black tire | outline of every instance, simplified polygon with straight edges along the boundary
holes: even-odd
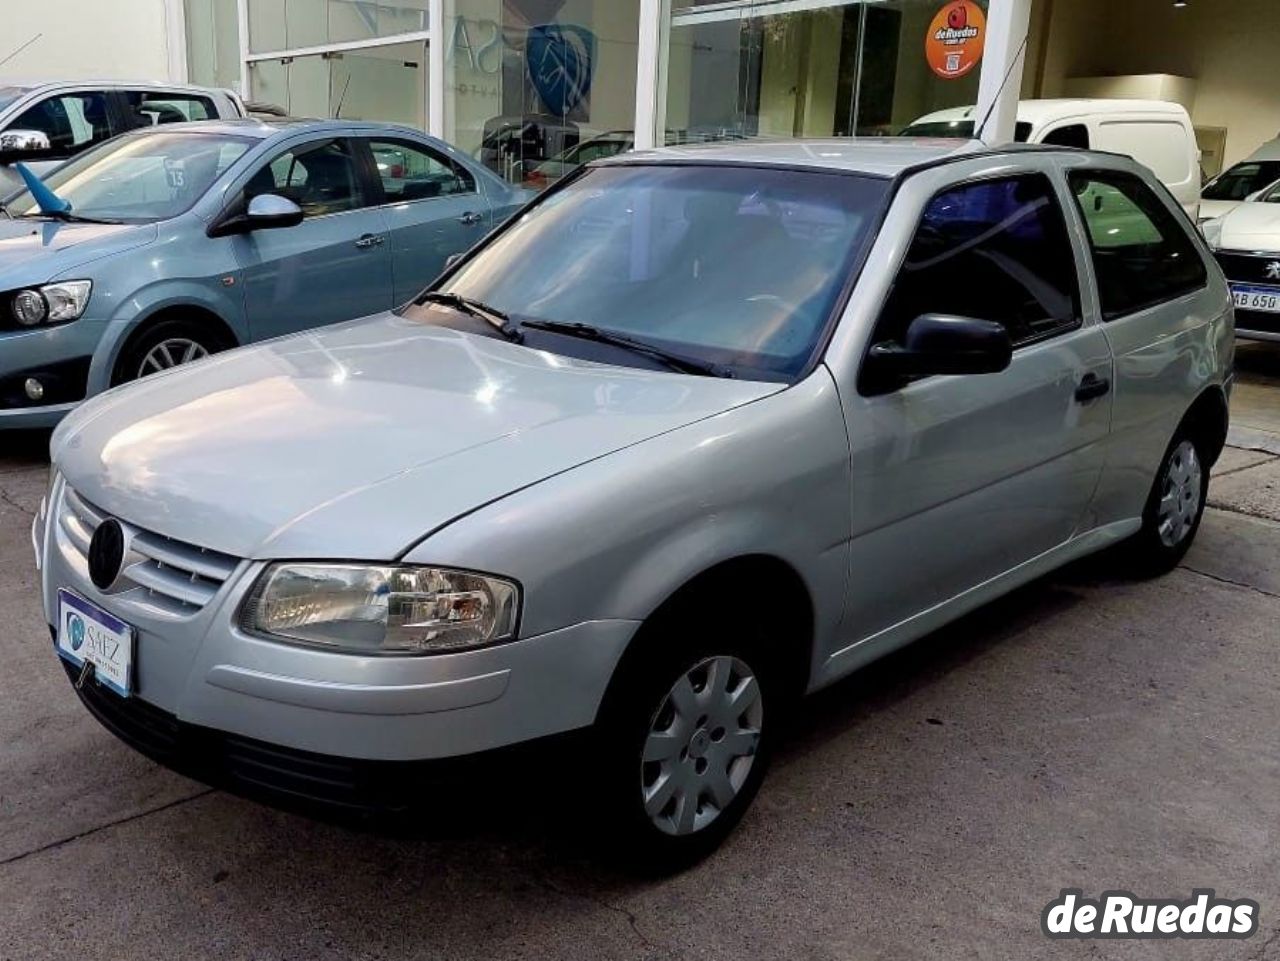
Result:
[[[1201,522],[1206,504],[1211,463],[1205,440],[1183,425],[1174,437],[1165,452],[1144,509],[1142,529],[1127,543],[1127,558],[1133,571],[1142,576],[1157,576],[1173,570],[1181,561],[1193,543]],[[1167,511],[1162,519],[1161,503],[1168,496],[1176,497],[1180,508],[1170,526]],[[1194,472],[1199,484],[1182,480],[1181,470],[1186,470],[1188,463],[1188,451],[1194,453]]]
[[[610,855],[621,868],[644,875],[664,875],[688,868],[713,852],[733,830],[751,804],[765,776],[779,728],[793,698],[776,657],[767,649],[760,627],[753,631],[744,625],[698,625],[682,618],[668,617],[645,627],[608,690],[594,733],[594,755],[600,762],[605,784],[599,827]],[[644,749],[655,725],[667,723],[660,716],[676,683],[710,660],[731,659],[742,665],[758,684],[760,715],[754,754],[732,801],[718,809],[709,793],[698,800],[697,817],[710,816],[709,823],[688,833],[674,834],[659,828],[645,808],[646,783],[663,763],[687,765],[701,777],[716,760],[710,740],[718,733],[728,751],[728,738],[714,716],[703,724],[699,747],[682,740],[682,753],[667,762],[643,762]],[[742,691],[741,676],[729,672],[728,691]],[[699,697],[710,696],[704,687],[700,692],[694,682],[693,690]],[[728,761],[727,771],[734,772],[736,761]],[[675,830],[676,813],[667,819]],[[750,734],[742,728],[734,736]]]
[[[210,329],[210,324],[192,320],[173,318],[159,321],[146,328],[128,343],[115,364],[112,379],[112,387],[143,377],[141,369],[146,358],[156,347],[169,341],[189,341],[198,345],[205,354],[215,354],[230,347],[221,331]]]

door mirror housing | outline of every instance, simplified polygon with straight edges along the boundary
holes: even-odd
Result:
[[[259,194],[251,199],[246,210],[236,214],[234,206],[213,222],[206,233],[211,237],[217,237],[260,230],[294,227],[301,223],[305,216],[303,210],[295,203],[287,198],[274,194]]]
[[[0,132],[0,164],[8,164],[16,161],[38,159],[51,153],[52,149],[50,139],[43,131],[24,129],[16,129]]]
[[[1006,327],[996,322],[939,314],[925,314],[915,319],[908,328],[902,344],[887,341],[872,345],[864,367],[864,386],[872,393],[882,393],[897,388],[913,377],[936,375],[968,375],[998,373],[1008,368],[1012,358],[1012,343]]]

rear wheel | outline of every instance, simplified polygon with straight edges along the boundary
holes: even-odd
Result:
[[[1143,517],[1143,527],[1130,543],[1132,557],[1140,573],[1159,574],[1172,570],[1183,558],[1193,542],[1202,519],[1207,499],[1209,476],[1209,461],[1206,455],[1204,441],[1183,427],[1169,445],[1147,501]]]
[[[124,383],[208,357],[228,346],[221,337],[203,325],[188,320],[174,319],[161,321],[146,330],[127,346],[117,363],[113,384]]]
[[[693,637],[683,631],[660,637],[638,638],[644,649],[621,669],[603,708],[596,735],[605,783],[607,837],[627,866],[645,873],[667,873],[691,865],[713,851],[733,829],[750,804],[763,779],[782,708],[783,694],[774,665],[760,644],[747,637]]]

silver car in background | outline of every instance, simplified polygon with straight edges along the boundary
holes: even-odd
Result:
[[[1177,563],[1197,533],[1212,465],[1225,443],[1234,337],[1228,287],[1193,227],[1153,177],[1129,159],[1081,151],[897,141],[746,143],[654,150],[587,166],[542,196],[403,309],[229,353],[94,398],[65,420],[52,439],[54,479],[32,531],[52,641],[88,709],[131,745],[180,770],[251,793],[353,805],[367,775],[582,730],[590,743],[572,756],[590,787],[582,807],[609,813],[609,844],[652,866],[672,868],[707,854],[734,827],[757,790],[790,703],[1009,590],[1079,557],[1122,544],[1136,570],[1161,571]]]

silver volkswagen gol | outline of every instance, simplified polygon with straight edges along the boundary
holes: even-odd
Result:
[[[362,786],[448,759],[583,729],[592,809],[612,811],[610,841],[658,866],[682,865],[712,849],[740,818],[760,784],[780,720],[792,701],[1063,563],[1123,542],[1141,570],[1169,569],[1192,543],[1227,427],[1234,317],[1226,282],[1189,221],[1149,173],[1127,159],[1087,152],[894,141],[756,143],[659,150],[587,166],[535,201],[403,309],[239,350],[106,393],[72,413],[53,436],[54,480],[33,532],[53,644],[87,708],[122,739],[162,762],[232,788],[352,805],[366,801]]]

